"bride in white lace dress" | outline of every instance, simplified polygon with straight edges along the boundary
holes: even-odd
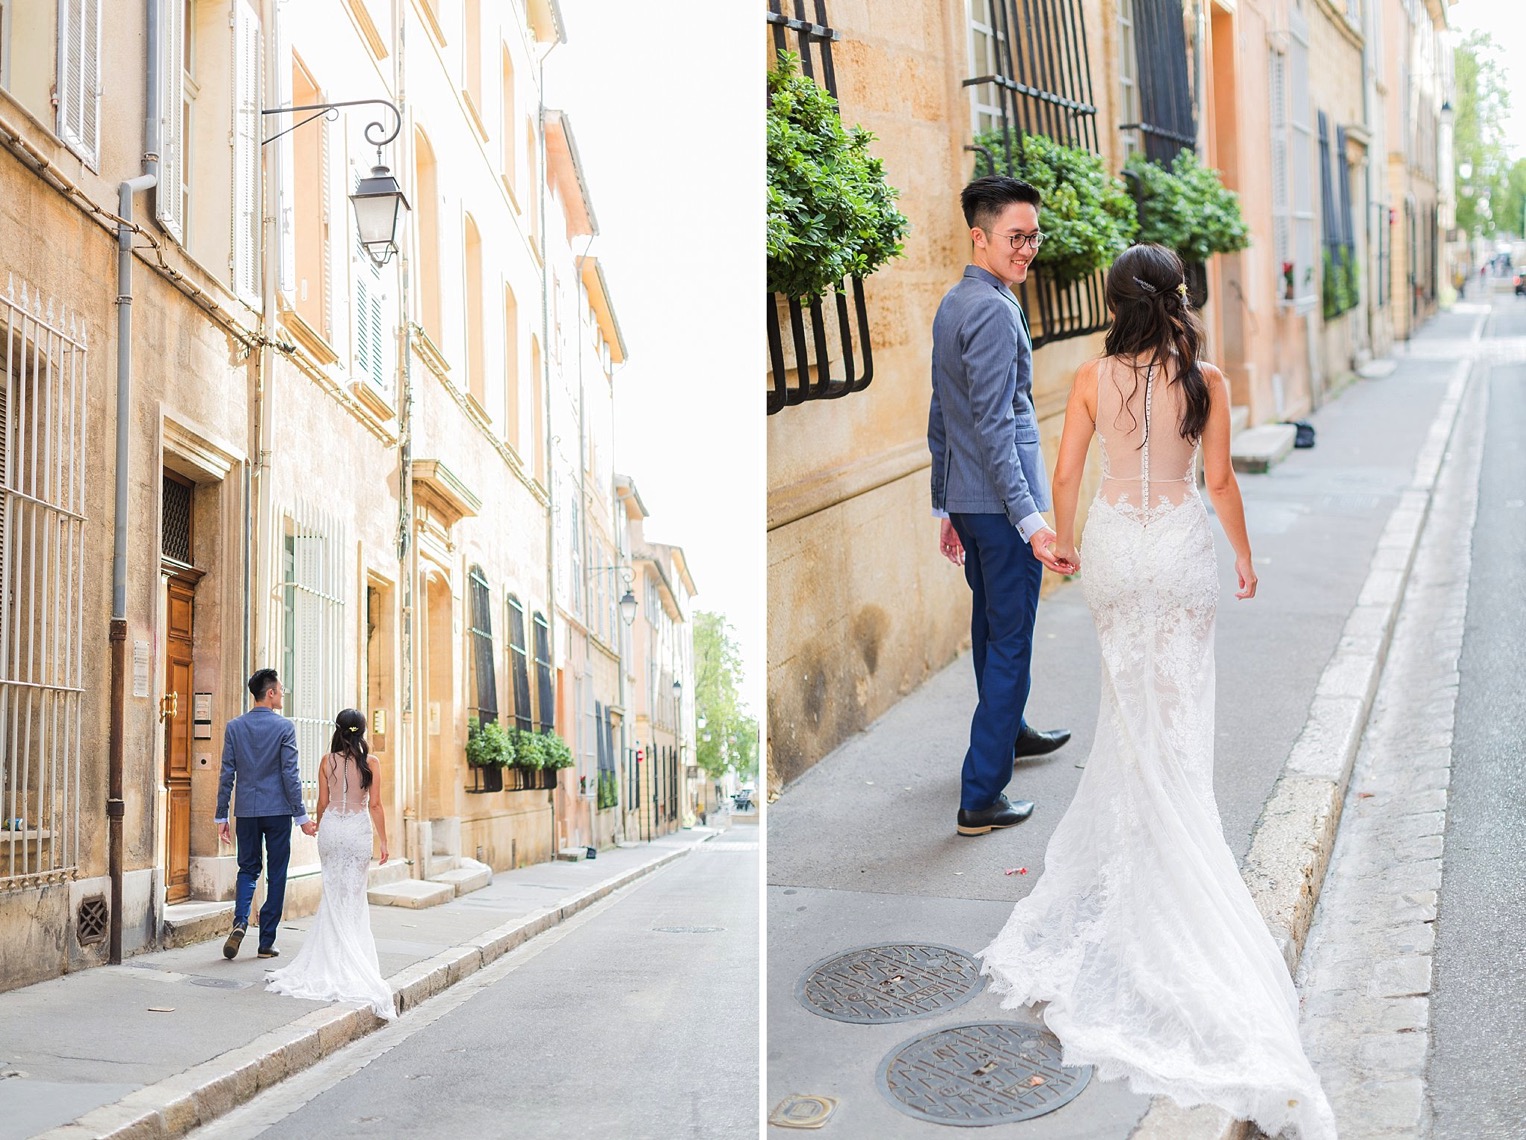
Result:
[[[266,985],[271,991],[309,1000],[363,1002],[383,1019],[396,1018],[395,997],[380,972],[367,901],[367,873],[371,857],[373,824],[380,843],[380,863],[389,859],[378,761],[369,755],[363,712],[348,708],[337,715],[330,753],[321,760],[317,809],[317,839],[322,868],[322,896],[316,919],[307,939],[292,964],[269,975]]]
[[[1239,599],[1254,598],[1257,582],[1230,455],[1229,389],[1221,372],[1198,358],[1202,330],[1188,303],[1180,259],[1162,246],[1142,245],[1127,249],[1108,273],[1105,292],[1113,317],[1104,358],[1081,367],[1069,400],[1054,484],[1057,557],[1080,575],[1102,649],[1102,697],[1095,742],[1075,796],[1048,844],[1043,874],[981,957],[1005,1008],[1046,1001],[1043,1017],[1063,1045],[1066,1064],[1095,1066],[1099,1077],[1125,1079],[1136,1093],[1168,1095],[1184,1105],[1211,1103],[1276,1135],[1322,1140],[1336,1136],[1333,1113],[1300,1044],[1297,998],[1288,970],[1224,840],[1211,784],[1214,755],[1214,623],[1219,584],[1213,538],[1194,474],[1201,448],[1209,496],[1235,554]],[[1092,433],[1101,439],[1102,480],[1087,519],[1081,552],[1074,546],[1075,508]]]

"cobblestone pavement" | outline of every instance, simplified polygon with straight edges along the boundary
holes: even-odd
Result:
[[[1298,973],[1305,1043],[1335,1109],[1343,1140],[1429,1136],[1426,1072],[1430,1045],[1432,979],[1461,653],[1467,612],[1471,537],[1476,514],[1488,392],[1476,377],[1469,386],[1417,555],[1375,701],[1350,782],[1338,836]],[[1484,340],[1471,345],[1447,342],[1454,360],[1471,355],[1476,362],[1510,359],[1517,346]]]

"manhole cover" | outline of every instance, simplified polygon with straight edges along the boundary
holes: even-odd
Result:
[[[247,988],[251,983],[234,979],[223,979],[207,977],[195,977],[188,979],[191,984],[210,988],[227,989],[234,989]]]
[[[894,944],[859,948],[829,958],[812,967],[797,984],[796,996],[809,1010],[822,1016],[849,1023],[868,1024],[904,1020],[950,1010],[966,1001],[981,989],[985,982],[974,959],[961,951],[932,944]]]
[[[1069,1068],[1061,1066],[1059,1041],[1045,1029],[1014,1022],[985,1022],[943,1029],[914,1038],[892,1051],[879,1066],[877,1080],[881,1090],[893,1105],[910,1116],[944,1125],[981,1126],[1023,1121],[1054,1111],[1076,1097],[1091,1079],[1092,1067]]]
[[[657,932],[702,934],[720,932],[725,928],[717,926],[665,926],[652,929]]]

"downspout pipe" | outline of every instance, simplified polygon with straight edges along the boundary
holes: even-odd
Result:
[[[109,963],[118,964],[122,961],[125,797],[126,602],[131,390],[133,196],[157,186],[160,155],[160,0],[148,0],[146,19],[145,134],[144,173],[119,183],[118,212],[117,327],[115,454],[115,501],[112,608],[110,627],[110,715],[108,749],[108,868],[111,896],[109,920]]]

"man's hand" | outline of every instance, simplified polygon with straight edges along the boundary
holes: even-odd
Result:
[[[1035,557],[1045,566],[1056,573],[1063,574],[1070,572],[1055,559],[1054,548],[1057,536],[1052,529],[1045,527],[1035,533],[1029,542]]]
[[[232,845],[233,841],[230,823],[225,821],[218,824],[218,833],[220,841],[225,844]]]
[[[316,835],[318,830],[318,824],[311,820],[301,825],[301,829],[305,835],[310,837]]]
[[[962,566],[965,560],[965,553],[962,543],[950,519],[942,518],[940,528],[940,551],[953,565]]]

